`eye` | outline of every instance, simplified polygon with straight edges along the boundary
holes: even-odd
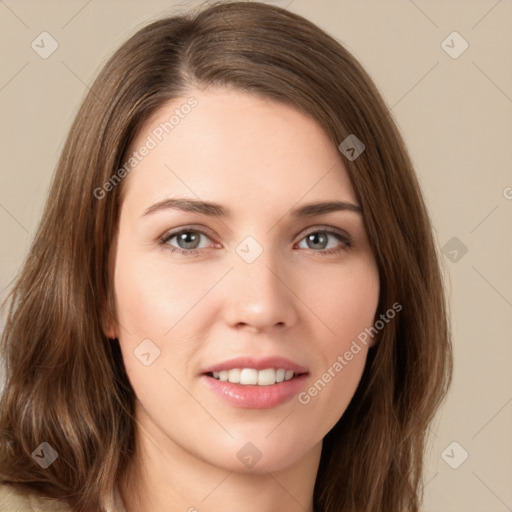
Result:
[[[314,252],[320,255],[334,254],[352,247],[352,241],[348,235],[332,228],[325,228],[321,229],[317,229],[306,234],[302,240],[306,241],[307,248],[314,249]],[[329,239],[336,239],[339,243],[329,244]]]
[[[161,242],[168,245],[171,252],[177,252],[183,254],[195,254],[199,252],[198,249],[205,248],[205,246],[201,247],[200,244],[202,236],[209,239],[206,233],[200,230],[187,228],[180,229],[181,230],[165,234],[161,239]],[[170,243],[175,238],[177,246]]]

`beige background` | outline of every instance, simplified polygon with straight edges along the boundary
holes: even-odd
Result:
[[[358,58],[376,82],[392,111],[412,154],[437,233],[440,249],[454,236],[469,250],[456,261],[450,245],[442,259],[449,284],[456,361],[454,384],[432,430],[431,453],[427,468],[425,512],[512,512],[512,343],[512,270],[512,178],[510,152],[512,129],[512,1],[461,1],[400,0],[395,1],[275,0],[276,4],[309,18],[339,40]],[[0,175],[0,290],[1,296],[18,270],[37,227],[49,184],[66,133],[89,84],[115,48],[147,22],[199,2],[152,1],[28,1],[0,0],[0,36],[2,51],[0,90],[2,161]],[[60,46],[48,59],[42,59],[30,46],[43,30],[49,32]],[[447,55],[440,43],[455,30],[468,42],[469,48],[456,59]],[[470,457],[456,469],[449,467],[461,461],[465,449]],[[461,41],[448,39],[453,51],[461,48]]]

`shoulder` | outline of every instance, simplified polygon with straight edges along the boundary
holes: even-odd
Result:
[[[7,484],[0,484],[0,512],[71,512],[69,506],[62,502],[45,497],[33,491],[29,491],[13,485]]]

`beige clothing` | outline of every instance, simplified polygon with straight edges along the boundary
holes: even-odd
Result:
[[[5,484],[0,484],[0,512],[71,512],[71,508],[63,502],[47,498],[36,493],[21,491],[13,486]],[[116,506],[111,512],[126,512],[120,495],[116,487],[114,494]]]

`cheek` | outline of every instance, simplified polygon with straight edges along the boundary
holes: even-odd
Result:
[[[185,322],[179,323],[191,306],[196,295],[190,282],[185,282],[185,277],[154,258],[151,260],[135,250],[131,250],[120,243],[114,282],[115,288],[119,338],[126,372],[138,398],[144,404],[153,404],[154,407],[167,409],[170,405],[168,397],[173,396],[172,403],[179,406],[181,398],[179,387],[171,376],[176,373],[170,362],[174,360],[188,361],[186,341],[180,342],[180,338],[187,339],[182,330]],[[174,343],[168,344],[172,336]],[[175,375],[180,380],[181,376]]]
[[[311,431],[312,436],[315,431],[333,427],[345,411],[357,388],[364,369],[369,348],[372,344],[372,337],[368,335],[366,330],[373,326],[378,304],[380,287],[378,272],[373,260],[363,261],[358,265],[353,265],[348,272],[342,269],[335,275],[331,274],[318,281],[321,285],[310,288],[308,298],[315,307],[314,311],[322,321],[326,335],[315,337],[321,358],[306,388],[297,398],[304,413],[316,419]]]
[[[126,371],[139,397],[147,395],[150,401],[159,396],[159,385],[166,384],[172,388],[175,383],[168,371],[181,381],[187,373],[189,364],[194,362],[194,354],[202,337],[202,330],[208,327],[207,323],[198,324],[197,317],[206,318],[214,305],[202,299],[215,282],[216,276],[206,275],[207,271],[193,270],[192,265],[181,269],[179,265],[169,265],[169,255],[164,251],[159,255],[145,253],[120,240],[114,280],[117,312],[119,341],[122,348]]]
[[[169,265],[167,256],[164,252],[156,257],[149,258],[145,253],[127,250],[120,246],[116,265],[115,284],[117,312],[119,321],[134,337],[154,337],[161,340],[187,313],[200,299],[207,289],[208,280],[204,281],[200,272],[188,272],[181,270],[178,265]]]
[[[320,275],[316,286],[309,286],[305,294],[313,311],[325,326],[326,335],[318,338],[322,345],[322,352],[331,356],[345,350],[349,346],[351,341],[367,328],[373,324],[379,300],[380,287],[378,271],[372,258],[365,259],[361,258],[351,266],[341,267],[337,272],[327,269]]]

